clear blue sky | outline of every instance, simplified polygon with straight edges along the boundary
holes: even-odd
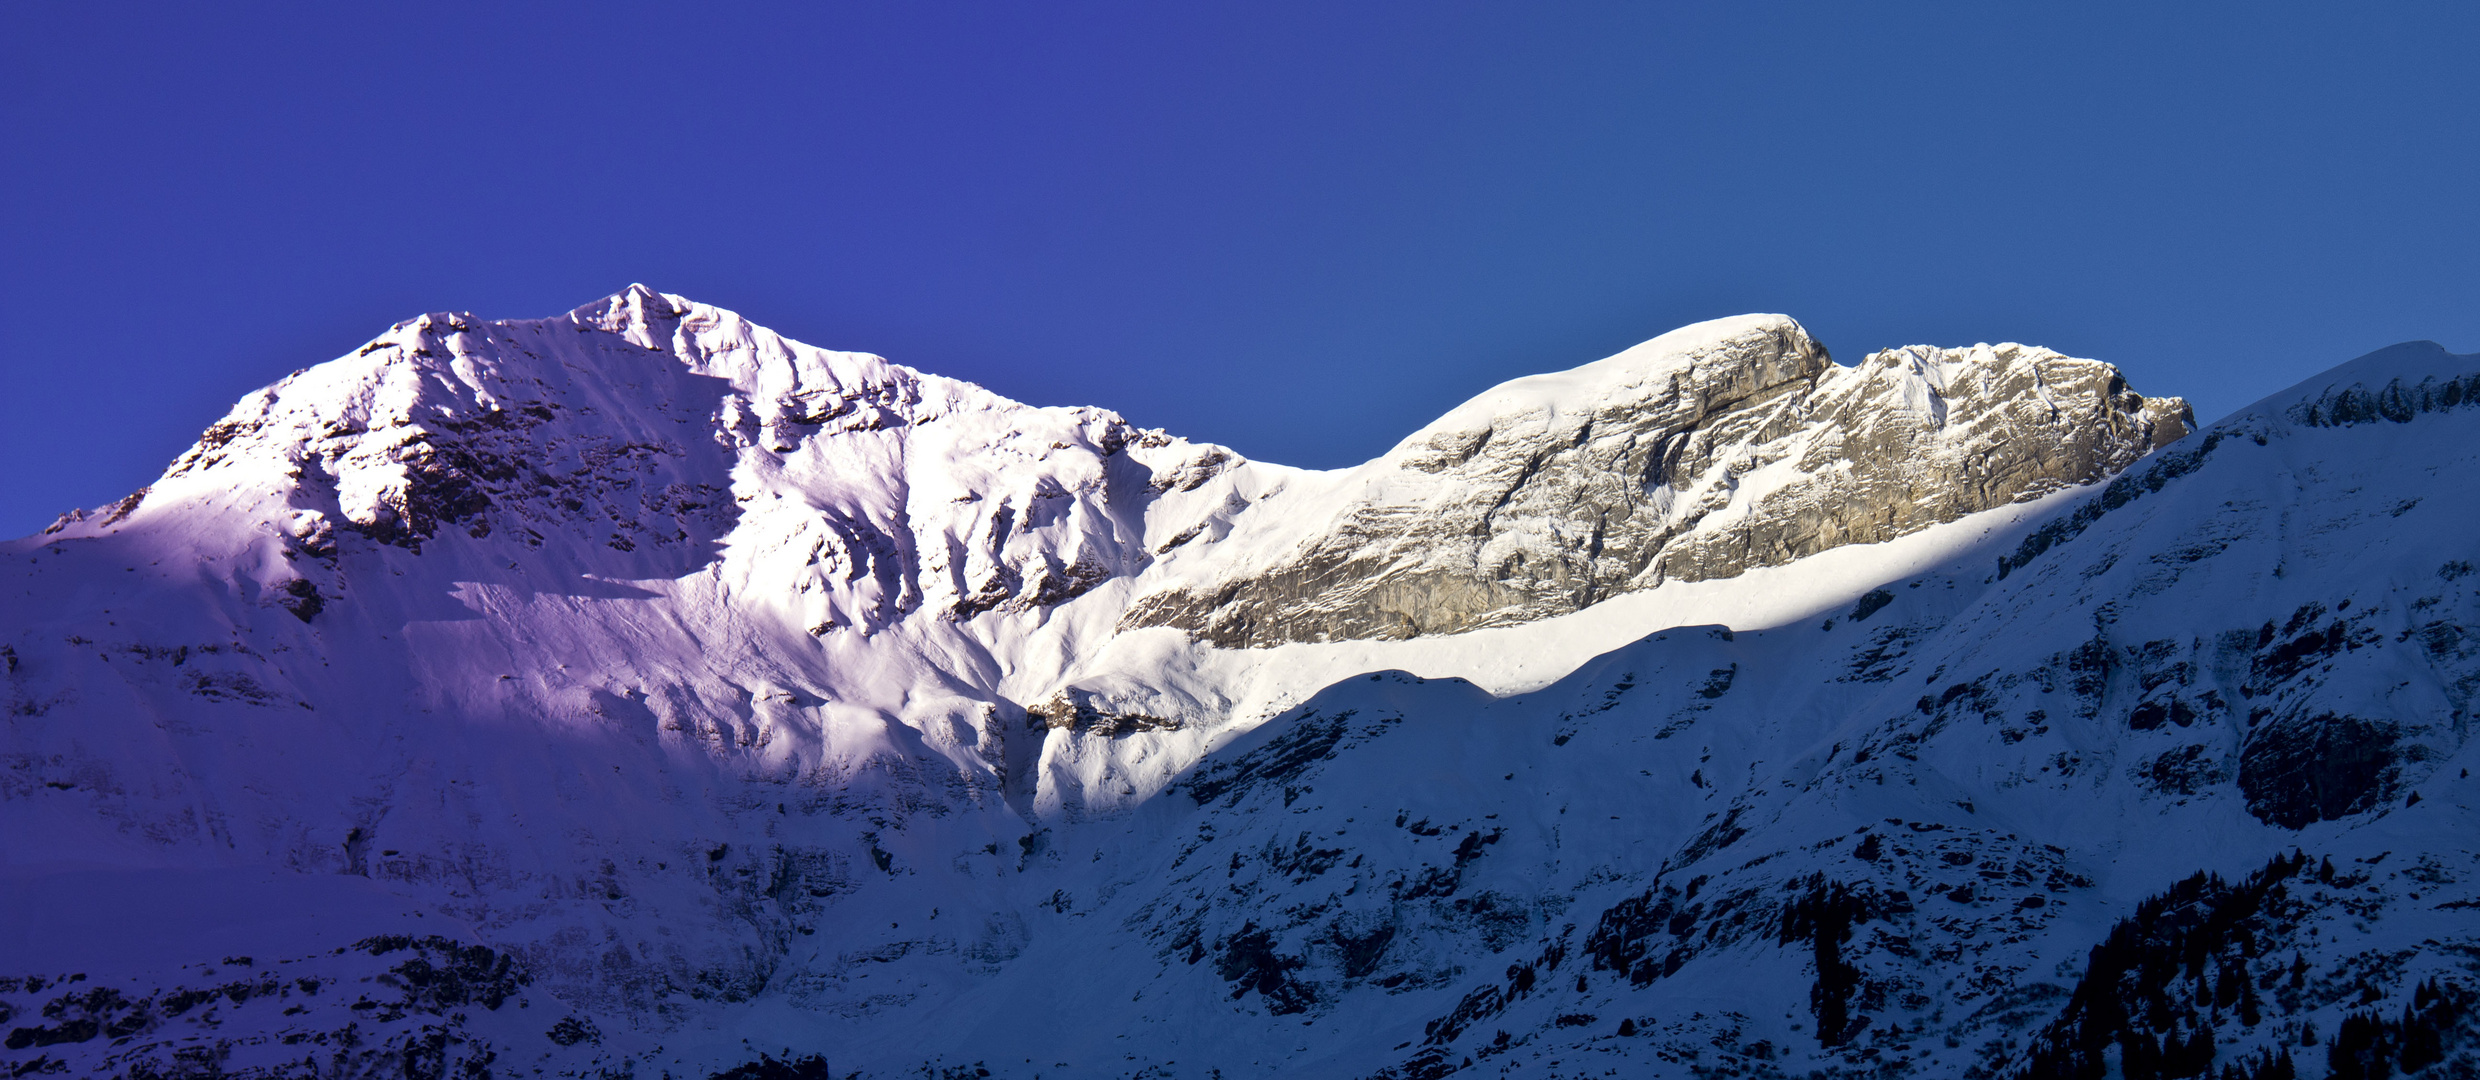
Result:
[[[2480,350],[2480,4],[1377,4],[1082,4],[15,4],[0,47],[0,534],[17,535],[145,484],[238,396],[427,310],[546,316],[638,281],[728,307],[819,346],[867,350],[1040,404],[1091,404],[1264,459],[1320,467],[1357,463],[1489,383],[1588,361],[1686,321],[1759,309],[1795,314],[1846,361],[1888,344],[2021,340],[2120,363],[2140,391],[2188,395],[2208,419],[2370,348],[2417,337]]]

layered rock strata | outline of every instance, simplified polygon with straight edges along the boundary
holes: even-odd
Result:
[[[1136,601],[1122,625],[1179,627],[1226,648],[1328,640],[1402,638],[1532,621],[1671,580],[1721,579],[1847,544],[1879,542],[1987,509],[2107,478],[2191,430],[2193,414],[2183,400],[2136,395],[2113,366],[2018,344],[1888,349],[1844,368],[1793,319],[1773,314],[1699,324],[1574,371],[1513,381],[1477,398],[1321,491],[1310,492],[1288,511],[1325,526],[1268,560],[1230,563]]]

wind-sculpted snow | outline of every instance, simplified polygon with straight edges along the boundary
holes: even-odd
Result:
[[[538,323],[434,315],[249,398],[146,492],[0,549],[0,1061],[12,1075],[847,1077],[2084,1076],[2462,1075],[2480,1067],[2480,892],[2468,736],[2480,675],[2480,508],[2450,493],[2476,467],[2467,358],[2406,346],[2365,357],[2137,461],[2186,419],[2172,399],[2133,399],[2105,366],[2024,348],[1893,351],[1846,370],[1771,316],[1693,327],[1610,362],[1493,391],[1361,470],[1304,474],[1135,428],[1099,410],[1035,409],[873,358],[792,344],[720,310],[639,289]],[[1577,499],[1650,514],[1605,402],[1682,356],[1707,388],[1631,420],[1677,436],[1641,458],[1678,478],[1659,544],[1631,532],[1641,582],[1563,548]],[[1263,608],[1268,569],[1367,544],[1473,628],[1354,636],[1370,596],[1345,575]],[[1257,630],[1236,649],[1130,612],[1211,586]],[[1448,520],[1464,484],[1488,492],[1490,535],[1376,529],[1388,505]],[[1453,583],[1485,548],[1546,568],[1476,606]],[[1501,477],[1493,446],[1565,446]]]

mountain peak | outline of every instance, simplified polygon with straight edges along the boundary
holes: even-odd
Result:
[[[1832,359],[1795,319],[1780,314],[1748,314],[1696,323],[1667,332],[1607,358],[1564,371],[1521,377],[1485,390],[1406,439],[1402,446],[1415,446],[1454,433],[1485,429],[1521,416],[1592,412],[1622,398],[1640,401],[1666,396],[1678,407],[1695,410],[1719,407],[1820,372]]]
[[[699,306],[685,297],[663,293],[641,283],[632,283],[615,293],[572,309],[567,315],[570,320],[616,331],[625,326],[645,324],[650,321],[676,319],[686,315]]]
[[[2407,422],[2416,415],[2457,408],[2480,399],[2480,353],[2454,354],[2435,341],[2421,340],[2401,343],[2368,353],[2239,411],[2235,416],[2278,417],[2310,426],[2342,426],[2379,421]]]
[[[1788,316],[1752,315],[1695,324],[1572,371],[1515,380],[1485,392],[1405,440],[1387,455],[1293,501],[1290,543],[1257,548],[1258,559],[1195,567],[1130,610],[1129,625],[1175,625],[1223,645],[1417,636],[1529,621],[1670,581],[1728,577],[1847,544],[1881,542],[1969,514],[2107,478],[2194,426],[2183,400],[2134,395],[2113,366],[2019,345],[1886,350],[1846,369]]]

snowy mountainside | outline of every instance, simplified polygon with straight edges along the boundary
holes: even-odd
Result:
[[[2302,1075],[2376,1075],[2376,1065],[2472,1069],[2477,936],[2468,727],[2480,681],[2470,506],[2436,498],[2480,453],[2469,426],[2480,376],[2473,359],[2415,345],[2377,354],[2237,416],[2027,529],[1994,531],[1933,571],[1890,582],[1832,617],[1759,630],[1673,629],[1608,655],[1544,692],[1486,701],[1457,686],[1337,687],[1183,782],[1205,820],[1175,861],[1188,873],[1145,914],[1155,940],[1213,945],[1274,1014],[1350,1013],[1362,943],[1455,910],[1504,970],[1475,969],[1394,1029],[1392,1059],[1345,1039],[1326,1044],[1340,1074],[1807,1075],[1815,1070],[1928,1075],[2187,1075],[2270,1072],[2278,1054]],[[1422,952],[1389,943],[1366,979],[1420,981]],[[1249,891],[1248,906],[1211,904],[1214,891]],[[1361,861],[1435,836],[1428,852]],[[1337,865],[1301,872],[1303,850]]]
[[[2257,1071],[2278,1051],[2315,1076],[2337,1049],[2400,1066],[2455,1057],[2473,991],[2463,738],[2480,672],[2468,506],[2441,494],[2473,457],[2474,362],[2425,345],[2381,351],[2137,461],[2188,426],[2181,404],[2129,395],[2107,366],[2017,346],[1896,350],[1841,369],[1780,316],[1702,323],[1585,370],[1502,386],[1361,469],[1302,473],[1135,428],[1099,409],[1035,409],[876,359],[793,344],[724,311],[636,288],[551,321],[430,316],[246,400],[143,495],[0,549],[8,724],[0,749],[0,1058],[19,1074],[816,1076],[2079,1075],[2094,1060],[2178,1076],[2196,1056]],[[1149,597],[1252,584],[1334,546],[1394,493],[1456,494],[1402,463],[1436,436],[1531,410],[1547,448],[1488,538],[1367,534],[1401,565],[1471,572],[1475,550],[1558,540],[1611,458],[1558,452],[1611,385],[1649,385],[1733,355],[1720,384],[1776,387],[1761,408],[1637,433],[1679,447],[1664,499],[1714,498],[1698,523],[1649,547],[1650,579],[1575,603],[1522,599],[1455,632],[1336,622],[1358,599],[1302,595],[1307,632],[1262,633],[1246,649],[1130,614]],[[2412,1008],[2435,1046],[2383,1026]],[[1874,506],[1866,534],[1820,506]]]
[[[718,542],[807,558],[799,614],[810,632],[881,629],[925,605],[954,617],[1053,605],[1144,562],[1148,512],[1184,511],[1208,525],[1233,494],[1224,474],[1244,464],[1228,452],[1139,431],[1100,409],[1035,409],[863,354],[833,353],[788,341],[733,314],[636,288],[560,319],[496,324],[457,315],[426,316],[401,325],[345,359],[302,372],[245,400],[152,488],[98,521],[64,520],[65,539],[94,534],[151,505],[177,514],[199,499],[220,510],[242,510],[228,495],[263,481],[290,503],[292,551],[325,547],[337,527],[416,553],[446,527],[482,540],[498,529],[527,550],[583,563],[549,568],[554,579],[639,580],[680,576],[713,560]],[[225,522],[255,528],[249,513],[224,513]]]

